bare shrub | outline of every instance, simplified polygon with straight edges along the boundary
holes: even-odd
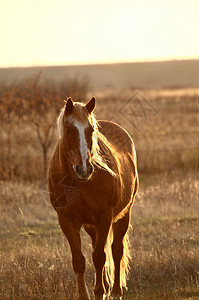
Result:
[[[0,136],[1,153],[0,170],[0,174],[1,178],[10,178],[18,176],[28,179],[36,177],[46,176],[48,157],[49,152],[52,146],[54,146],[56,120],[59,110],[63,105],[63,99],[67,96],[73,96],[78,98],[86,96],[89,84],[87,79],[69,78],[64,81],[58,87],[54,84],[50,84],[48,80],[40,73],[39,73],[20,82],[7,86],[1,84],[0,93],[0,124],[2,129]]]

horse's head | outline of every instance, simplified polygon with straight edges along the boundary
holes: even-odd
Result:
[[[79,180],[88,180],[91,178],[93,171],[93,166],[91,162],[92,149],[93,143],[93,135],[94,127],[92,115],[92,111],[94,110],[96,101],[94,96],[88,103],[84,105],[78,102],[75,102],[70,98],[67,99],[66,104],[62,112],[62,117],[58,122],[58,126],[61,126],[61,134],[64,148],[67,158]],[[59,124],[61,120],[61,124]]]

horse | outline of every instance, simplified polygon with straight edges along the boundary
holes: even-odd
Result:
[[[51,203],[57,213],[59,224],[69,243],[72,255],[72,263],[77,283],[79,300],[86,300],[90,299],[85,280],[85,258],[82,253],[81,248],[80,229],[84,228],[92,240],[93,251],[92,256],[95,272],[95,279],[94,294],[96,300],[107,299],[123,299],[123,289],[126,288],[129,265],[131,259],[128,240],[128,229],[130,221],[130,212],[139,185],[137,167],[136,153],[133,141],[127,131],[112,121],[97,121],[93,112],[96,105],[96,98],[94,97],[86,103],[76,102],[69,97],[61,111],[57,121],[59,136],[55,149],[49,163],[48,174],[48,186]]]

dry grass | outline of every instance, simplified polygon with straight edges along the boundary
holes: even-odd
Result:
[[[162,176],[159,184],[155,184],[147,187],[141,190],[134,207],[132,222],[133,227],[132,244],[133,261],[130,281],[132,293],[138,299],[181,299],[186,299],[186,291],[190,290],[190,296],[199,296],[199,256],[198,248],[199,244],[199,178],[198,174],[187,174],[184,176],[178,173],[171,176]]]
[[[199,299],[199,254],[198,250],[199,240],[199,177],[196,173],[185,174],[180,173],[171,175],[154,175],[148,185],[146,175],[142,178],[143,184],[132,211],[132,229],[130,233],[133,260],[128,284],[129,290],[125,295],[125,299]],[[66,299],[76,299],[75,279],[71,267],[71,258],[68,244],[63,237],[56,220],[56,216],[49,204],[47,196],[44,192],[45,188],[40,188],[38,184],[32,185],[1,182],[1,196],[2,200],[1,211],[1,241],[0,246],[1,250],[0,263],[1,282],[0,289],[0,299]],[[87,266],[87,279],[91,292],[94,280],[91,262],[91,248],[90,241],[86,234],[82,233],[84,249],[88,261]]]

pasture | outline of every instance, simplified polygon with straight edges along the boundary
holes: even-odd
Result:
[[[127,290],[124,295],[124,299],[199,299],[199,172],[199,133],[198,129],[199,119],[199,91],[194,89],[180,90],[144,90],[140,92],[132,90],[96,92],[97,104],[96,112],[97,119],[106,119],[116,121],[125,127],[134,139],[138,157],[138,169],[140,180],[140,187],[132,211],[130,237],[132,260]],[[26,119],[26,127],[20,124],[16,127],[9,125],[12,130],[3,132],[1,136],[1,164],[0,201],[0,299],[76,299],[77,293],[74,276],[71,264],[71,256],[69,247],[59,227],[56,215],[49,202],[45,177],[42,172],[42,152],[35,133],[31,130],[31,126]],[[91,293],[94,283],[94,272],[91,261],[92,246],[90,238],[82,230],[82,247],[87,259],[86,274],[86,280]],[[12,171],[7,174],[2,162],[8,161],[7,152],[13,160]],[[55,134],[53,130],[52,141],[48,155],[54,146]]]

